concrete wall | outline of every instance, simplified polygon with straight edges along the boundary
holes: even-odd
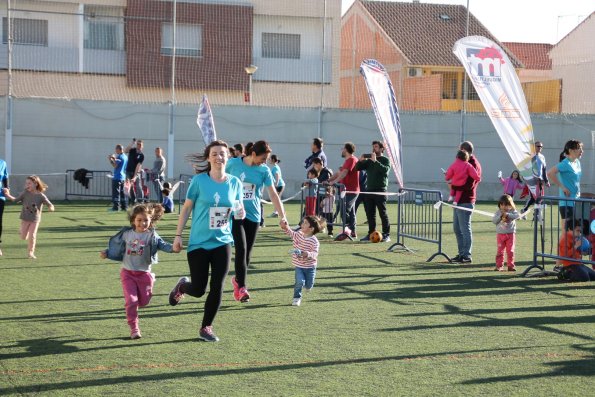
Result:
[[[154,147],[162,146],[167,155],[168,105],[145,105],[125,103],[74,100],[66,101],[35,99],[14,99],[11,184],[16,191],[20,191],[23,177],[17,175],[60,173],[68,169],[86,168],[96,170],[110,170],[106,155],[113,152],[116,143],[128,144],[133,136],[145,140],[146,165],[150,167],[154,159]],[[231,144],[266,139],[281,159],[281,168],[288,184],[286,196],[296,192],[304,176],[303,160],[309,155],[312,139],[320,134],[324,141],[331,168],[336,169],[341,165],[340,151],[344,142],[351,141],[357,145],[357,154],[370,152],[371,140],[381,139],[372,111],[325,109],[321,114],[318,109],[288,109],[242,106],[214,106],[213,111],[218,136]],[[439,113],[423,114],[402,112],[401,117],[403,136],[403,163],[405,186],[412,188],[440,189],[444,194],[448,193],[439,168],[445,168],[453,161],[460,138],[461,116],[455,113]],[[595,116],[570,116],[532,115],[535,137],[544,142],[546,159],[551,166],[556,163],[562,147],[568,139],[579,139],[584,143],[582,191],[595,193]],[[467,132],[465,138],[473,142],[484,170],[484,179],[479,189],[480,200],[496,199],[502,191],[496,177],[498,169],[508,176],[514,166],[487,116],[467,115]],[[196,107],[178,106],[176,110],[174,156],[167,156],[175,175],[193,172],[183,158],[188,153],[202,151],[204,146],[196,122]],[[59,199],[64,198],[64,176],[47,176],[50,198]],[[0,100],[0,125],[5,126],[6,102],[4,96]],[[0,132],[0,156],[6,158],[4,128]],[[395,192],[394,177],[390,177],[393,182],[391,190]],[[557,194],[552,188],[549,194]]]

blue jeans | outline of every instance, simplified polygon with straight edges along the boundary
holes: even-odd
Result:
[[[350,193],[345,195],[345,206],[346,218],[345,222],[352,232],[352,233],[356,233],[356,222],[355,203],[358,197],[358,194],[352,194]]]
[[[310,268],[305,268],[295,267],[295,278],[294,293],[293,298],[302,298],[302,288],[305,286],[306,289],[311,289],[314,284],[316,273],[316,267]]]
[[[453,230],[457,240],[458,252],[458,256],[471,256],[472,248],[472,235],[471,222],[472,212],[454,208],[453,213]],[[468,203],[464,203],[462,204],[458,204],[458,206],[466,208],[474,209],[474,204]]]

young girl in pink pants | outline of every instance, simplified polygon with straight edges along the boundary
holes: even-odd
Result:
[[[141,338],[141,333],[138,323],[138,308],[148,305],[151,300],[155,276],[151,271],[151,265],[158,263],[157,250],[168,252],[180,252],[173,248],[172,244],[165,242],[157,233],[154,228],[155,223],[160,219],[164,212],[163,207],[159,204],[141,204],[134,207],[129,216],[131,227],[125,227],[109,240],[108,249],[100,252],[100,257],[104,259],[108,258],[122,262],[120,275],[125,301],[126,314],[132,340]]]
[[[495,260],[496,264],[495,271],[504,271],[504,254],[506,251],[507,259],[507,271],[516,271],[515,260],[514,254],[515,254],[516,221],[520,216],[516,209],[515,205],[511,196],[507,194],[505,194],[499,198],[498,209],[494,215],[492,221],[496,225],[497,241],[497,251]]]

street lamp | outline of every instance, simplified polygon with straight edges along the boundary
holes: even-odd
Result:
[[[258,67],[254,65],[250,64],[252,65],[247,66],[244,68],[246,72],[249,76],[249,94],[248,92],[249,98],[249,104],[252,105],[252,88],[253,74],[257,71]]]

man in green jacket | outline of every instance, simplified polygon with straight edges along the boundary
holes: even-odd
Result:
[[[368,234],[359,241],[369,241],[369,234],[376,230],[376,209],[377,207],[382,224],[382,242],[390,242],[390,223],[388,218],[386,205],[387,201],[387,195],[373,193],[386,193],[388,186],[388,176],[390,168],[390,163],[388,158],[383,155],[384,151],[384,144],[379,141],[372,141],[372,154],[363,154],[356,166],[358,170],[365,170],[367,174],[367,194],[364,195],[364,206],[368,223]]]

